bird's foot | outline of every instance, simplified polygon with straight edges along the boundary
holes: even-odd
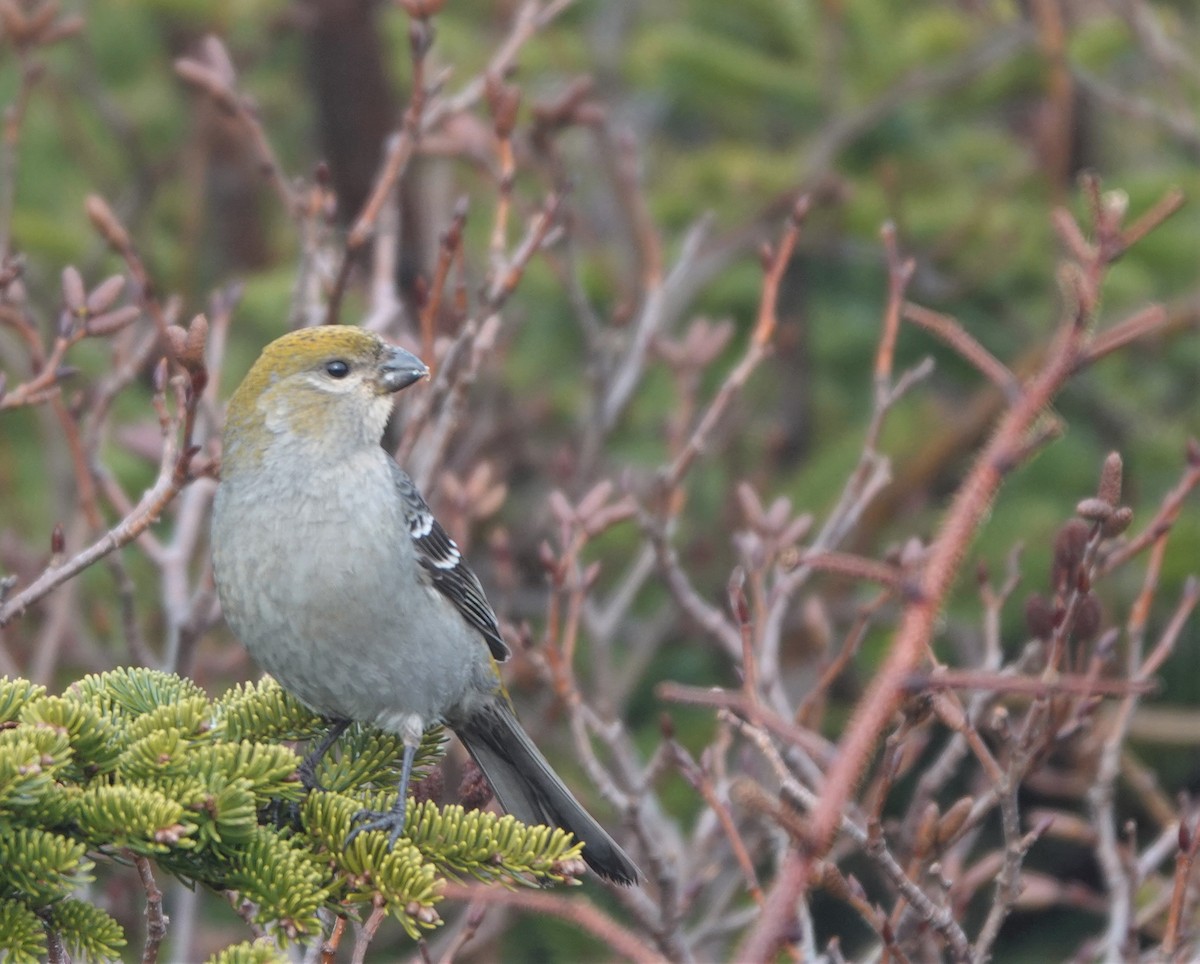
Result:
[[[407,811],[407,801],[402,797],[392,809],[385,811],[376,811],[368,809],[359,810],[351,818],[352,828],[344,842],[344,848],[348,848],[355,837],[363,832],[376,831],[390,832],[388,846],[391,850],[405,827]]]
[[[344,848],[348,848],[356,836],[365,831],[389,831],[389,850],[393,848],[405,825],[407,813],[408,797],[408,789],[417,747],[415,742],[405,746],[404,751],[401,777],[398,786],[396,803],[390,810],[382,811],[363,809],[355,813],[351,819],[352,828],[344,843]]]

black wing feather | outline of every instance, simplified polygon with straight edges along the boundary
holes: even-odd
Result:
[[[496,660],[505,661],[511,654],[502,637],[496,616],[486,598],[479,580],[466,564],[457,545],[437,520],[412,481],[406,474],[397,470],[397,484],[420,565],[425,569],[435,588],[448,598],[470,626],[480,632]]]

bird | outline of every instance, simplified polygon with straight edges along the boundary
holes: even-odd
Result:
[[[226,412],[220,477],[212,513],[211,544],[215,585],[227,624],[262,668],[330,726],[301,771],[312,779],[316,762],[351,722],[366,723],[402,739],[403,752],[397,802],[390,810],[356,812],[346,846],[361,832],[384,831],[391,847],[403,833],[413,760],[425,729],[441,722],[454,731],[488,780],[502,807],[522,822],[562,827],[583,843],[582,859],[599,876],[623,885],[638,884],[642,873],[619,845],[579,803],[520,725],[497,666],[511,655],[480,582],[411,479],[381,444],[397,393],[427,378],[430,370],[417,356],[356,325],[333,325],[295,330],[269,343],[230,398]]]

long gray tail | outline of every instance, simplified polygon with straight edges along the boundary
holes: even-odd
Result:
[[[498,698],[475,712],[468,720],[454,722],[453,728],[486,776],[503,808],[524,823],[549,825],[569,831],[584,844],[582,858],[599,875],[622,884],[633,885],[642,878],[638,868],[594,818],[584,810],[524,731],[512,710],[503,699]]]

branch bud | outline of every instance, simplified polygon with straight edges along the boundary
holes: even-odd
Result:
[[[921,816],[915,835],[914,848],[914,857],[923,858],[929,854],[936,844],[937,836],[937,829],[941,815],[936,802],[930,800]]]
[[[944,848],[955,840],[965,823],[974,805],[974,799],[969,796],[964,796],[957,801],[948,809],[938,825],[936,835],[936,841],[939,848]]]
[[[1081,598],[1076,608],[1073,630],[1076,637],[1081,641],[1089,641],[1095,637],[1100,628],[1102,620],[1102,610],[1099,602],[1095,596],[1089,593]]]
[[[1115,510],[1111,517],[1105,522],[1102,528],[1102,534],[1107,538],[1112,538],[1120,535],[1127,530],[1133,519],[1133,509],[1127,506],[1121,506]]]
[[[496,75],[488,73],[485,83],[485,94],[493,121],[494,132],[499,140],[507,140],[511,135],[514,128],[521,99],[520,89],[514,85],[506,83]]]
[[[1113,504],[1102,498],[1090,497],[1082,500],[1077,504],[1076,513],[1082,518],[1094,522],[1106,522],[1113,513]]]
[[[65,301],[68,311],[74,314],[79,312],[84,308],[86,300],[86,290],[80,273],[73,265],[69,265],[62,270],[62,287]]]
[[[1107,456],[1103,464],[1097,495],[1099,499],[1114,507],[1120,504],[1122,486],[1123,464],[1120,454],[1114,451]]]
[[[121,253],[131,250],[131,243],[127,232],[107,202],[100,195],[92,194],[86,198],[85,209],[89,219],[95,228],[114,249]]]
[[[1091,532],[1088,524],[1080,520],[1071,520],[1060,529],[1055,538],[1052,572],[1052,585],[1058,589],[1070,584],[1073,580],[1075,571],[1082,562]]]
[[[109,277],[97,285],[87,297],[85,302],[88,313],[94,315],[107,311],[113,304],[124,288],[126,281],[125,276],[117,274]]]

